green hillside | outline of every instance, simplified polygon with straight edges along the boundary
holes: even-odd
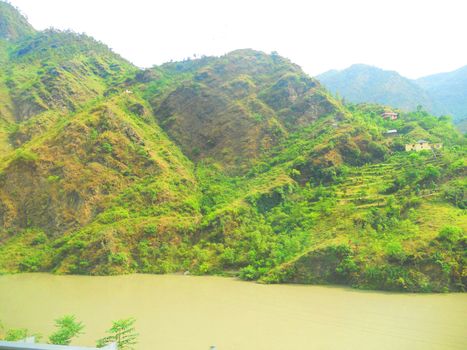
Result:
[[[423,111],[400,112],[398,120],[384,120],[380,115],[386,109],[377,105],[344,105],[296,65],[282,57],[248,49],[234,51],[223,56],[168,63],[145,70],[138,69],[92,38],[67,31],[27,32],[15,41],[1,41],[0,57],[0,273],[35,271],[98,275],[137,272],[152,273],[189,272],[195,274],[224,274],[267,283],[338,283],[364,288],[425,292],[432,291],[464,291],[466,284],[466,228],[465,165],[466,141],[447,118],[436,118]],[[439,151],[405,152],[405,145],[422,139],[444,145]],[[396,136],[386,136],[389,129],[398,129]]]

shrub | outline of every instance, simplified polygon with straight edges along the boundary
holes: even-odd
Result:
[[[60,177],[59,176],[51,175],[47,177],[47,181],[50,183],[54,183],[59,181],[60,179]]]
[[[38,245],[46,243],[48,239],[45,233],[41,232],[38,232],[36,236],[32,239],[31,244],[34,245]]]
[[[386,254],[389,260],[395,262],[403,263],[407,258],[406,254],[400,242],[390,242],[386,247]]]
[[[227,265],[231,265],[235,263],[237,258],[236,257],[235,250],[229,247],[226,247],[220,257],[221,261],[225,264]]]
[[[101,145],[101,147],[102,151],[106,153],[112,153],[113,149],[112,145],[109,143],[106,142]]]
[[[347,256],[342,260],[336,268],[336,273],[347,279],[351,277],[351,275],[359,270],[359,268],[352,256]]]
[[[84,326],[81,322],[77,322],[74,315],[67,315],[63,317],[55,320],[55,325],[58,329],[49,337],[49,341],[51,344],[62,345],[70,345],[71,339],[81,334],[83,334],[82,329],[83,331]]]
[[[262,115],[258,113],[254,113],[253,116],[253,120],[254,118],[255,122],[259,123],[263,121],[264,119],[263,115]]]
[[[426,183],[435,182],[439,179],[441,175],[440,170],[439,168],[429,164],[425,169],[422,176],[423,176],[423,180],[422,181]]]
[[[258,272],[252,265],[248,265],[240,270],[240,278],[244,279],[245,280],[254,280],[258,278],[259,276]]]
[[[127,266],[129,260],[127,254],[123,252],[117,252],[119,253],[114,253],[110,254],[109,258],[109,262],[112,264],[120,266]]]
[[[465,186],[461,181],[457,181],[446,185],[444,188],[444,192],[443,194],[445,199],[461,209],[467,209],[467,200],[465,192]]]
[[[35,272],[39,271],[42,264],[42,260],[40,256],[36,255],[26,256],[19,264],[19,267],[21,271],[28,272]]]
[[[145,226],[143,230],[145,235],[149,236],[153,236],[157,234],[158,233],[158,229],[156,224],[147,224],[149,225]]]
[[[200,155],[201,153],[201,151],[199,147],[195,147],[192,149],[192,153],[194,157],[196,157]]]
[[[373,158],[377,159],[382,160],[386,157],[388,151],[386,147],[373,141],[370,141],[368,145],[368,150],[371,154]]]
[[[114,208],[109,211],[100,214],[98,219],[100,223],[106,224],[110,224],[130,217],[128,210],[125,209],[120,207],[115,207],[117,208]]]
[[[463,235],[463,231],[461,228],[454,226],[444,226],[440,231],[437,238],[440,241],[444,241],[454,243],[461,239]]]
[[[35,153],[29,150],[23,149],[19,149],[15,152],[13,160],[15,161],[22,162],[33,162],[37,160],[38,159],[38,155]]]

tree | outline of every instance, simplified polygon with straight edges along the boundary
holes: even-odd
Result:
[[[55,320],[55,325],[58,329],[49,337],[49,342],[53,344],[60,345],[70,345],[71,339],[83,333],[82,331],[84,327],[83,323],[77,321],[74,315],[67,315]]]
[[[100,348],[105,346],[111,343],[117,343],[118,349],[121,350],[134,349],[133,345],[137,343],[136,338],[137,340],[138,335],[135,331],[134,324],[136,320],[133,318],[127,318],[129,319],[124,319],[113,321],[112,327],[106,332],[111,335],[98,340],[96,346]]]

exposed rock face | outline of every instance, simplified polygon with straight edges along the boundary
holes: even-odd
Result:
[[[217,59],[211,59],[201,66],[195,65],[190,78],[166,94],[154,97],[152,101],[156,116],[165,130],[179,143],[185,153],[195,160],[212,158],[229,167],[242,167],[279,143],[289,131],[310,124],[319,117],[337,112],[338,108],[324,92],[317,81],[305,75],[299,68],[283,58],[271,56],[252,50],[238,50]],[[179,69],[167,65],[166,70]]]
[[[4,229],[16,227],[39,227],[54,235],[84,226],[105,208],[105,202],[133,182],[132,177],[159,176],[161,172],[160,168],[144,151],[144,142],[138,131],[122,118],[123,112],[104,105],[78,115],[58,133],[35,149],[33,154],[19,154],[4,168],[0,184],[0,213]]]

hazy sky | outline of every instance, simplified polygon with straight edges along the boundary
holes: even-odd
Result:
[[[179,60],[194,54],[219,55],[240,48],[252,48],[268,52],[275,51],[302,66],[307,73],[315,75],[330,69],[342,69],[354,63],[366,63],[386,69],[395,70],[410,78],[456,69],[467,64],[467,0],[289,0],[279,1],[229,0],[14,0],[10,0],[25,14],[36,29],[52,27],[86,33],[104,42],[120,54],[139,66],[146,67],[172,60]]]

